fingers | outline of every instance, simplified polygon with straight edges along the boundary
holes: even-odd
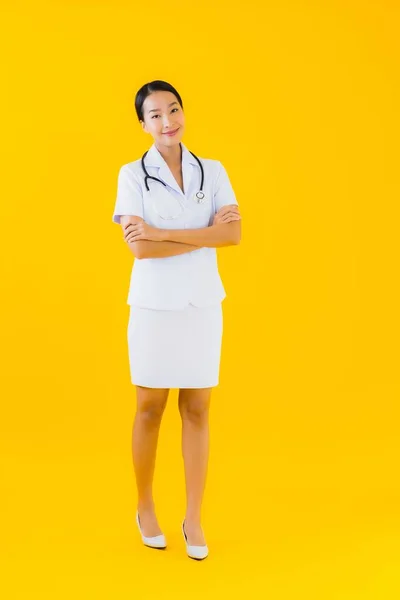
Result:
[[[237,212],[231,211],[229,211],[222,215],[219,215],[220,218],[224,218],[228,216],[231,217],[237,218],[241,218],[241,215]]]
[[[141,238],[140,234],[134,234],[136,235],[131,235],[126,238],[125,237],[125,242],[128,243],[134,242],[140,240]]]
[[[214,224],[223,223],[228,223],[237,220],[241,219],[240,213],[237,205],[226,205],[221,208],[216,214]]]
[[[223,223],[228,223],[234,221],[241,220],[241,216],[238,214],[232,213],[228,213],[222,216],[218,215],[214,218],[213,224],[215,225]]]
[[[126,238],[133,230],[134,225],[132,224],[128,224],[125,226],[124,233],[124,238]]]
[[[230,212],[239,213],[239,209],[237,205],[226,205],[219,209],[216,214],[223,216],[225,214]]]
[[[130,223],[126,225],[124,231],[126,233],[130,231],[132,231],[139,228],[143,226],[142,223],[138,223],[134,224]]]
[[[238,214],[233,212],[229,212],[224,215],[220,217],[219,216],[218,222],[225,223],[225,222],[229,222],[239,220],[241,219],[241,216]]]
[[[232,217],[225,217],[220,221],[223,225],[224,224],[232,222],[241,220],[240,218]]]
[[[136,223],[138,224],[128,224],[125,229],[124,234],[124,240],[128,243],[135,241],[139,238],[142,232],[143,228],[142,224],[140,223]]]

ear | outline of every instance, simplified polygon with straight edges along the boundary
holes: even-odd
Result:
[[[147,128],[144,121],[140,121],[140,123],[142,127],[143,130],[147,133],[148,133]]]

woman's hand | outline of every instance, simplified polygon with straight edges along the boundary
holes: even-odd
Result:
[[[163,241],[162,230],[148,225],[146,222],[142,221],[134,224],[130,223],[126,225],[124,232],[124,240],[128,243],[135,242],[141,240],[159,241]]]
[[[241,216],[237,205],[226,205],[221,208],[214,216],[213,225],[224,223],[229,223],[233,221],[240,220]]]

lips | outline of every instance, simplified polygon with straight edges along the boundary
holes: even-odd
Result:
[[[178,131],[179,130],[179,126],[177,129],[171,132],[168,132],[164,133],[164,135],[171,136],[175,135]]]

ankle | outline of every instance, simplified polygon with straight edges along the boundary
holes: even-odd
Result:
[[[201,526],[201,516],[197,515],[189,515],[185,516],[185,524],[187,524],[189,526]]]
[[[154,500],[139,500],[137,504],[137,508],[138,512],[143,513],[154,512],[155,510]]]

